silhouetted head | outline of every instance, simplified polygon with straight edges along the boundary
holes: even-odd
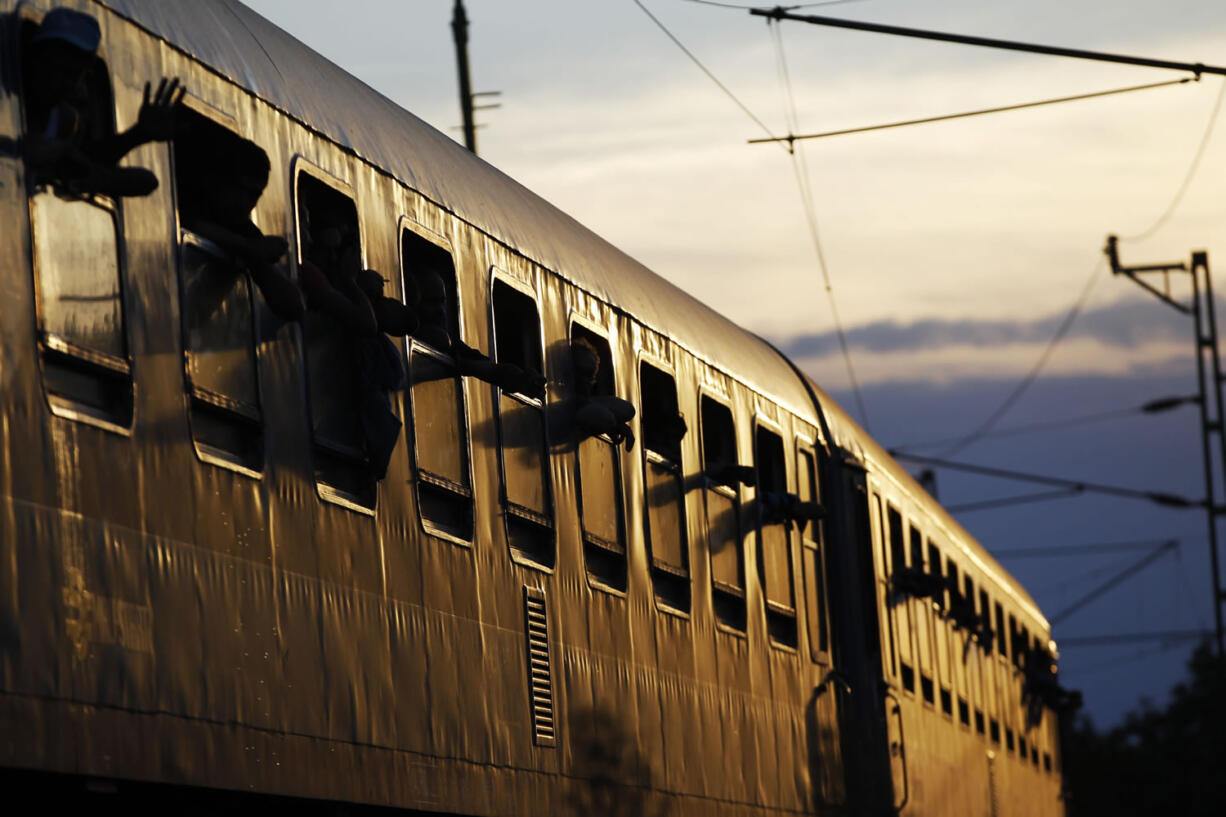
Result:
[[[571,344],[571,352],[577,388],[584,394],[590,393],[597,381],[597,377],[600,367],[600,355],[592,343],[587,338],[579,337],[573,340]]]
[[[49,103],[65,99],[77,89],[90,67],[94,65],[101,36],[98,22],[89,15],[67,8],[56,8],[47,13],[32,40],[33,58],[33,86]]]

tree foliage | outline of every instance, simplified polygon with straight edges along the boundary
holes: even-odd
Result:
[[[1077,720],[1066,740],[1065,770],[1069,817],[1085,817],[1171,814],[1190,817],[1226,815],[1226,663],[1206,643],[1196,648],[1189,661],[1190,680],[1173,688],[1168,705],[1161,710],[1145,699],[1120,725],[1103,733],[1097,732],[1088,717]]]

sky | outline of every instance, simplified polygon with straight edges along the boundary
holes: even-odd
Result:
[[[1189,407],[1156,417],[1131,414],[1054,430],[1024,431],[1025,426],[1131,409],[1155,397],[1196,391],[1191,322],[1108,269],[1101,253],[1107,234],[1119,234],[1124,264],[1186,261],[1195,249],[1226,260],[1226,128],[1222,77],[1068,104],[798,143],[795,156],[779,144],[747,144],[758,137],[859,127],[1179,79],[1186,75],[1168,71],[976,48],[784,22],[770,25],[744,10],[688,1],[467,0],[473,91],[501,91],[500,108],[478,112],[479,155],[685,290],[784,349],[885,444],[936,455],[943,447],[918,445],[964,434],[988,418],[1034,366],[1076,302],[1083,308],[1030,387],[998,423],[1003,436],[984,438],[957,453],[962,462],[1203,497],[1197,414]],[[1023,547],[1179,539],[1179,549],[1055,625],[1056,638],[1211,627],[1205,515],[1109,497],[1078,497],[956,515],[1030,590],[1050,617],[1147,553],[1143,548],[1043,559],[1005,555]],[[1038,0],[1016,5],[965,0],[859,0],[799,12],[1209,65],[1226,65],[1226,6],[1218,0]],[[248,0],[248,5],[431,125],[461,138],[450,0]],[[1114,723],[1144,695],[1159,702],[1181,676],[1189,642],[1062,648],[1062,679],[1085,692],[1088,712],[1101,726]],[[1038,490],[940,469],[937,486],[943,503],[955,505]],[[857,409],[798,180],[809,189],[825,267],[867,416]],[[732,101],[644,12],[657,17],[740,102]]]

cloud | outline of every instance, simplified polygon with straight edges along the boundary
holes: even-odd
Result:
[[[877,353],[911,352],[970,346],[978,349],[1047,343],[1065,319],[1067,313],[1058,313],[1032,319],[958,319],[930,318],[907,322],[892,320],[875,321],[849,328],[844,334],[851,349]],[[1092,340],[1103,346],[1122,351],[1132,351],[1151,343],[1187,340],[1192,336],[1190,320],[1149,300],[1131,299],[1090,310],[1078,317],[1065,337],[1069,340]],[[775,338],[775,342],[785,353],[798,358],[820,357],[836,353],[839,349],[837,333],[832,329],[823,332],[798,334],[785,338]]]

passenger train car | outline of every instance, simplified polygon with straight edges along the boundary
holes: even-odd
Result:
[[[1057,715],[1037,690],[1036,655],[1054,669],[1049,624],[1028,594],[836,404],[770,344],[721,317],[248,9],[230,0],[70,2],[101,24],[92,114],[120,131],[136,119],[145,82],[179,76],[187,90],[178,119],[195,136],[141,145],[123,161],[158,176],[152,195],[122,198],[62,190],[32,174],[26,153],[31,46],[48,5],[4,1],[0,138],[0,292],[0,774],[9,804],[195,814],[302,813],[731,815],[1062,815]],[[290,244],[278,274],[301,280],[321,220],[350,236],[391,295],[417,305],[431,275],[442,282],[448,336],[548,381],[541,396],[461,374],[456,347],[408,336],[393,340],[409,376],[390,404],[403,427],[380,480],[363,427],[368,384],[341,331],[313,309],[302,322],[279,319],[237,259],[185,223],[202,177],[217,185],[243,151],[267,155],[271,175],[253,212],[256,226]],[[580,342],[599,357],[596,389],[635,406],[631,440],[577,433],[574,350]],[[778,499],[825,511],[820,519],[775,514]]]

